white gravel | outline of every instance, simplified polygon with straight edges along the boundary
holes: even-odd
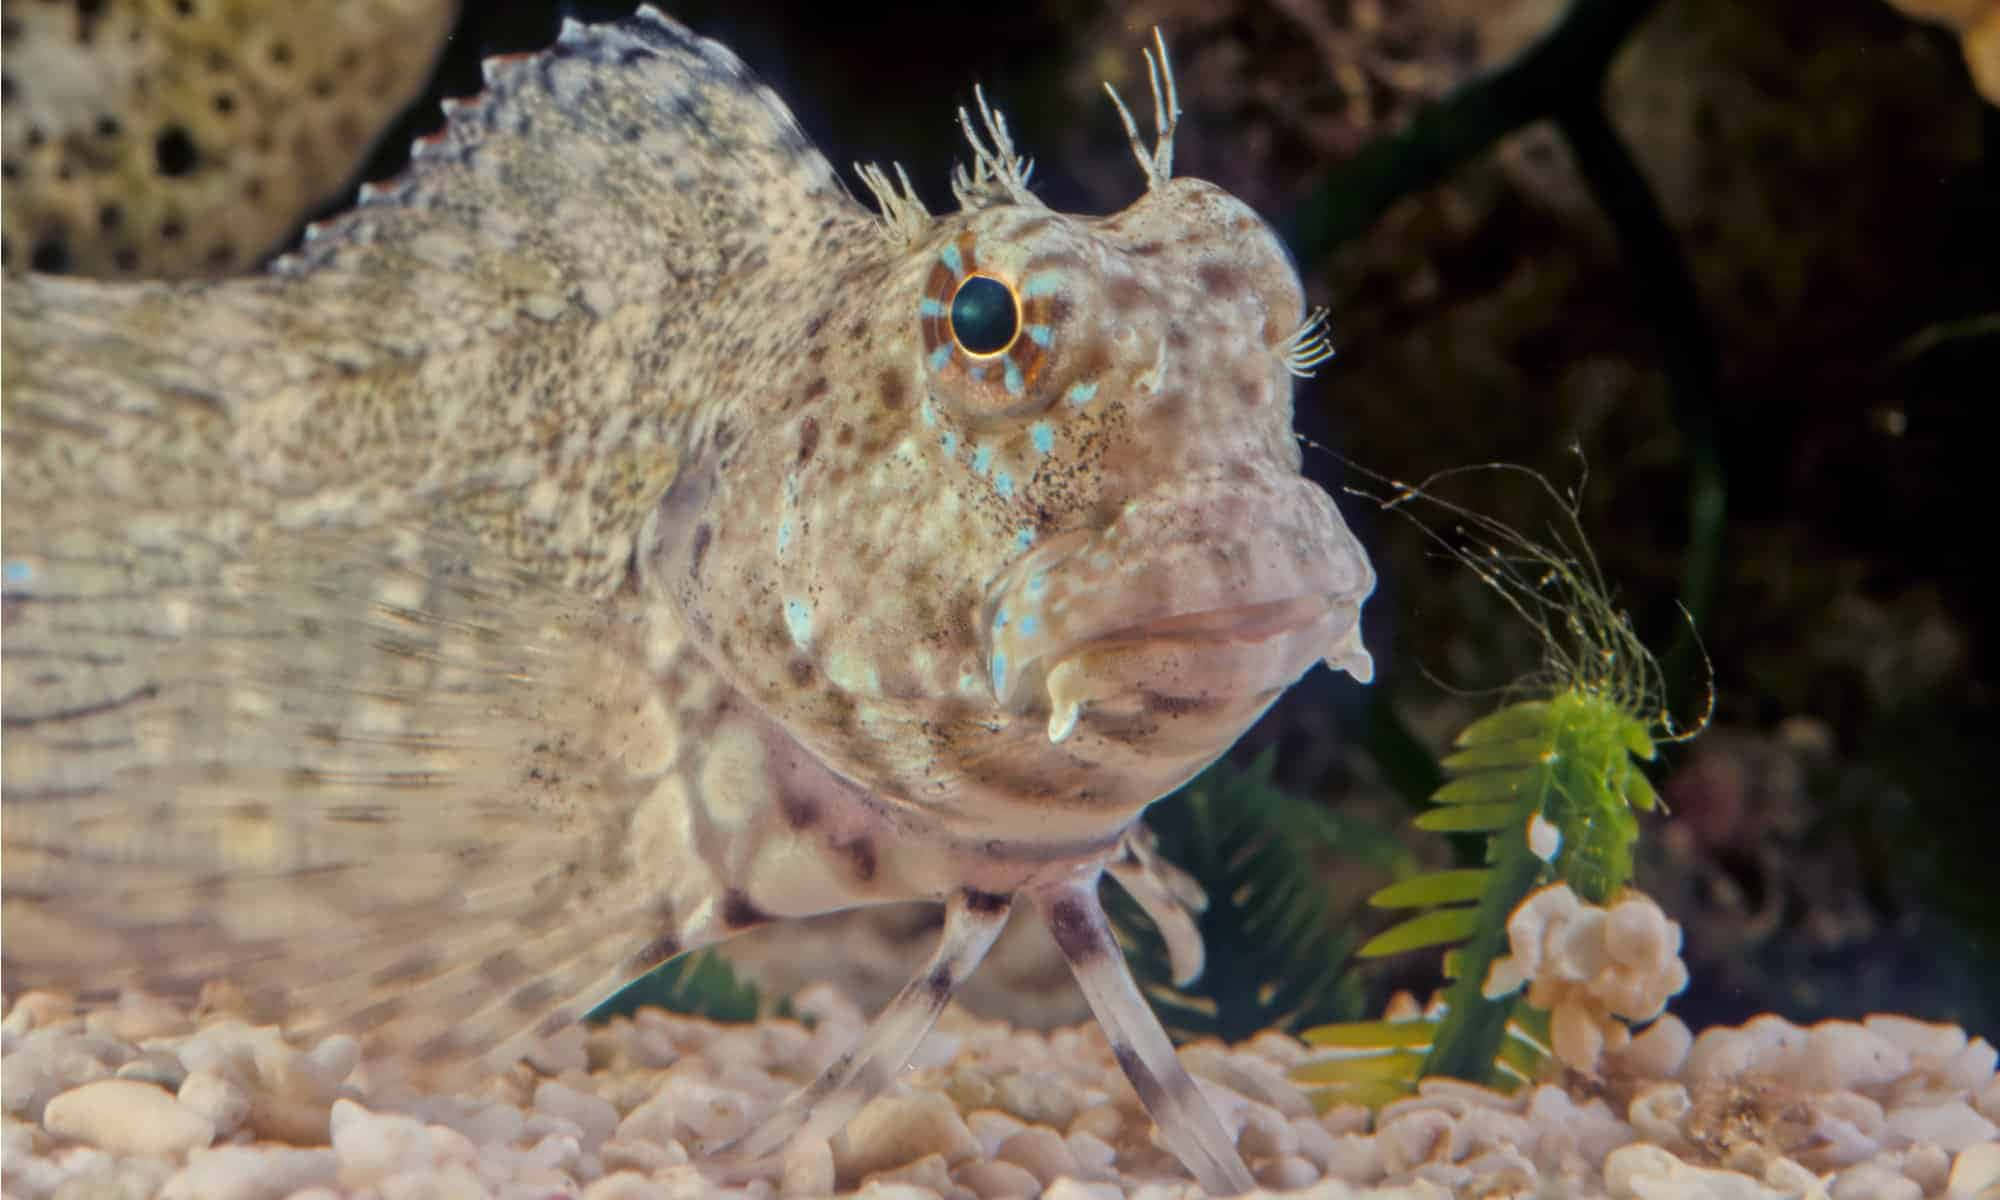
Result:
[[[817,1028],[781,1021],[733,1027],[651,1011],[586,1032],[572,1032],[472,1095],[416,1093],[339,1037],[300,1047],[273,1031],[136,997],[109,1015],[76,1013],[60,995],[20,996],[0,1023],[4,1188],[10,1200],[99,1196],[219,1200],[466,1198],[857,1197],[974,1200],[1014,1196],[1183,1198],[1199,1194],[1155,1135],[1093,1026],[1034,1033],[952,1010],[895,1089],[865,1108],[837,1138],[794,1145],[774,1161],[730,1169],[694,1161],[690,1148],[744,1131],[860,1031],[863,1012],[828,986],[799,997]],[[1272,1034],[1235,1048],[1196,1044],[1183,1052],[1266,1189],[1321,1199],[1476,1197],[1992,1200],[2000,1195],[2000,1084],[1993,1045],[1953,1028],[1894,1016],[1801,1029],[1772,1017],[1691,1037],[1671,1016],[1606,1058],[1602,1076],[1506,1097],[1442,1080],[1374,1115],[1348,1107],[1318,1115],[1285,1070],[1311,1052]]]

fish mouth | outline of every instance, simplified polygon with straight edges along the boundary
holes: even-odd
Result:
[[[1058,534],[1016,561],[988,590],[985,631],[990,683],[1001,706],[1018,713],[1046,704],[1051,741],[1066,740],[1085,711],[1141,704],[1232,713],[1261,708],[1319,660],[1367,682],[1373,665],[1359,638],[1359,608],[1375,584],[1372,566],[1325,492],[1300,476],[1251,476],[1246,479],[1179,480],[1129,503],[1105,529]]]

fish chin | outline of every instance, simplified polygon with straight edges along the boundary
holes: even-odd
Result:
[[[989,590],[987,642],[994,694],[1008,710],[1023,714],[1046,703],[1050,741],[1064,742],[1087,720],[1122,726],[1123,735],[1170,743],[1156,748],[1221,752],[1286,687],[1320,659],[1364,679],[1373,672],[1358,632],[1359,607],[1374,586],[1373,570],[1324,491],[1292,476],[1270,481],[1209,481],[1132,503],[1105,531],[1064,534],[1023,557]]]

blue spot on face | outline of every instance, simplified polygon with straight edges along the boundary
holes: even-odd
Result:
[[[990,676],[996,694],[1004,696],[1006,691],[1007,659],[1004,652],[996,650],[992,655],[990,669]]]
[[[936,299],[926,296],[920,302],[919,310],[921,315],[925,317],[941,317],[945,311],[944,306]]]
[[[1023,617],[1019,626],[1019,631],[1022,636],[1032,636],[1036,634],[1039,624],[1038,619],[1033,613]]]
[[[1026,327],[1025,332],[1036,344],[1044,348],[1048,347],[1052,340],[1052,331],[1049,326],[1041,324],[1034,324]]]
[[[1057,292],[1062,287],[1062,277],[1059,273],[1046,271],[1037,273],[1027,279],[1020,290],[1020,295],[1025,298],[1032,298]]]
[[[997,611],[994,624],[997,629],[1004,628],[1009,624],[1009,613],[1004,606]]]
[[[949,431],[945,431],[940,436],[940,444],[947,455],[955,455],[957,449],[958,439],[956,433]]]
[[[928,360],[928,367],[933,373],[943,370],[950,360],[952,351],[951,343],[944,343],[935,348],[931,353]]]
[[[1031,427],[1030,432],[1032,443],[1038,452],[1045,455],[1052,451],[1054,439],[1053,429],[1048,421],[1037,421]]]
[[[26,584],[34,578],[35,572],[33,566],[25,561],[15,560],[9,560],[4,563],[4,582],[8,584]]]
[[[962,273],[963,268],[962,259],[958,249],[955,243],[946,245],[939,253],[939,260],[955,275]]]
[[[1017,531],[1016,537],[1017,549],[1026,550],[1031,547],[1035,539],[1035,532],[1032,528],[1023,527]]]
[[[1098,385],[1094,382],[1072,384],[1066,394],[1067,400],[1073,407],[1081,407],[1088,404],[1094,397],[1098,389]]]
[[[1010,472],[1002,470],[995,474],[994,480],[996,489],[1003,499],[1011,499],[1014,493],[1014,481]]]
[[[975,449],[972,461],[972,466],[975,471],[981,474],[987,473],[991,469],[993,458],[993,452],[990,446],[982,445]]]
[[[1046,572],[1038,571],[1032,574],[1027,582],[1026,588],[1027,594],[1031,596],[1040,594],[1044,590],[1046,583]]]
[[[938,420],[936,411],[930,398],[926,396],[920,407],[920,413],[925,426],[935,427]]]
[[[792,537],[792,524],[788,519],[780,523],[777,533],[777,548],[780,553],[784,552],[788,547]]]
[[[1004,369],[1004,381],[1006,389],[1010,395],[1018,396],[1024,391],[1024,381],[1021,371],[1011,358],[1005,360]]]
[[[812,612],[804,602],[796,599],[787,599],[784,603],[784,612],[788,631],[796,646],[804,647],[811,641]]]

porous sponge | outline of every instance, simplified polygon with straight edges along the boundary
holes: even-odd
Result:
[[[1487,998],[1496,998],[1528,985],[1527,1002],[1550,1012],[1552,1048],[1557,1059],[1576,1071],[1595,1075],[1604,1050],[1623,1048],[1632,1038],[1625,1021],[1648,1021],[1660,1015],[1668,999],[1686,987],[1688,972],[1679,957],[1682,930],[1650,898],[1631,890],[1621,893],[1609,908],[1586,904],[1565,884],[1554,884],[1532,893],[1507,920],[1510,955],[1493,962],[1482,988]]]

